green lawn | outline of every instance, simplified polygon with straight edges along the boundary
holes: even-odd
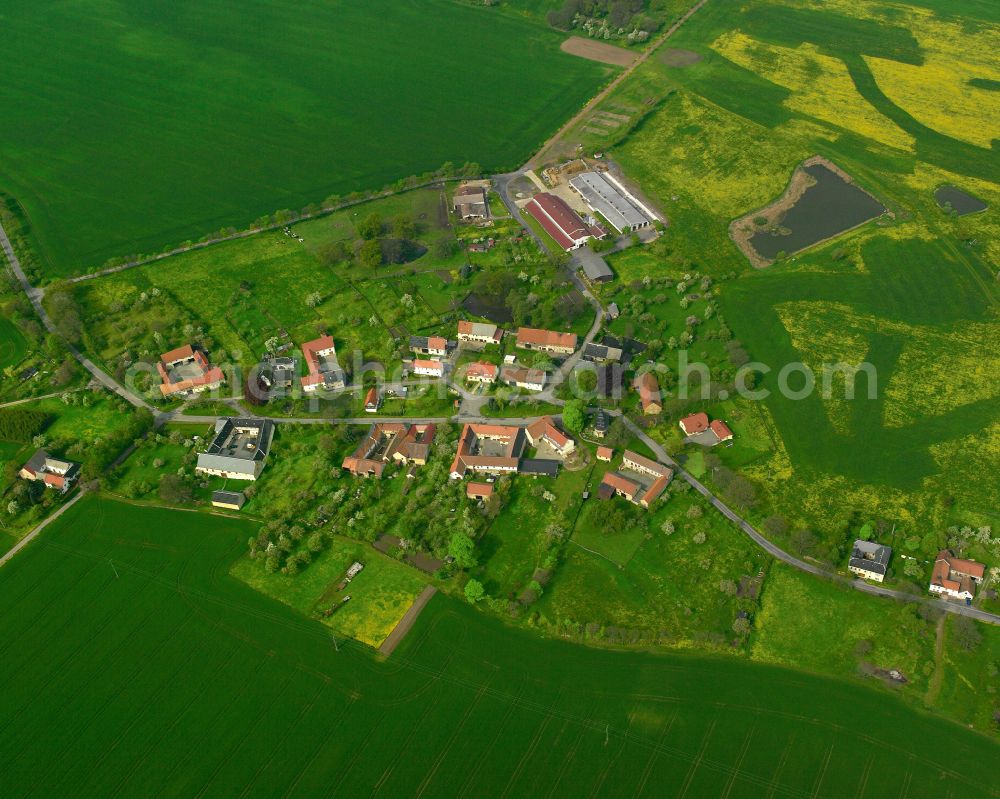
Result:
[[[921,714],[883,691],[734,659],[594,651],[516,631],[444,595],[433,599],[393,657],[383,662],[366,647],[340,638],[335,650],[327,627],[247,587],[228,572],[249,531],[244,522],[158,509],[143,509],[89,497],[0,571],[0,637],[9,647],[0,665],[6,700],[0,707],[0,750],[20,753],[0,774],[3,796],[147,796],[152,784],[169,795],[367,795],[377,791],[396,796],[499,795],[582,795],[633,796],[655,784],[657,794],[758,796],[772,786],[776,795],[939,796],[942,772],[953,790],[973,797],[991,793],[998,744],[967,729]],[[859,706],[866,709],[864,726],[857,723]]]
[[[429,581],[427,577],[413,568],[384,555],[365,543],[346,539],[338,539],[301,574],[290,577],[279,573],[267,574],[259,563],[244,557],[234,565],[232,574],[260,591],[291,606],[305,615],[317,617],[349,596],[349,600],[332,615],[321,620],[341,635],[345,635],[377,648],[396,625]],[[347,570],[355,562],[361,562],[365,567],[344,590],[337,589]]]
[[[22,333],[10,319],[2,318],[0,322],[0,369],[18,364],[26,355],[28,348],[28,343]]]
[[[614,71],[609,67],[559,52],[561,35],[539,22],[447,0],[352,3],[180,2],[133,9],[92,0],[80,4],[38,3],[7,20],[8,57],[19,65],[19,79],[0,82],[0,101],[15,112],[0,137],[4,157],[0,188],[21,201],[49,278],[91,269],[110,257],[157,250],[229,225],[241,226],[280,208],[298,209],[335,194],[376,187],[450,163],[477,162],[490,169],[516,167]],[[23,87],[45,84],[45,96]],[[454,65],[472,62],[475,69],[456,69]],[[61,123],[72,117],[72,132]]]

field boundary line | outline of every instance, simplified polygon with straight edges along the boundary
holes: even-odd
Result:
[[[437,591],[436,587],[432,585],[427,585],[379,647],[378,652],[387,657],[391,655],[407,634],[424,608]]]

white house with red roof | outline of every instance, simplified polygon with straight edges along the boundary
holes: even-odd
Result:
[[[329,389],[343,388],[345,384],[345,375],[338,363],[335,344],[332,336],[327,335],[304,343],[300,346],[309,373],[300,380],[304,392],[310,393],[315,391],[321,387]]]
[[[434,377],[444,377],[445,373],[445,364],[441,361],[425,359],[415,359],[413,362],[413,373],[418,375]]]
[[[567,355],[573,354],[577,346],[578,339],[577,334],[522,327],[517,332],[516,344],[517,348]]]
[[[563,459],[568,456],[575,450],[575,442],[557,427],[551,416],[544,416],[527,426],[525,433],[530,445],[536,448],[541,444],[545,444]]]
[[[465,375],[465,379],[471,382],[475,382],[488,384],[492,384],[496,382],[499,372],[499,367],[491,363],[479,361],[469,364],[466,368]]]
[[[225,376],[219,367],[211,365],[204,353],[189,344],[162,354],[157,364],[157,369],[161,379],[160,391],[163,396],[168,397],[176,395],[195,394],[217,388],[225,382]]]
[[[975,586],[982,582],[985,572],[985,566],[975,561],[956,557],[950,550],[942,550],[938,554],[934,564],[929,588],[930,592],[961,600],[971,600],[975,592]]]
[[[734,434],[727,424],[721,420],[709,420],[707,413],[699,412],[683,418],[679,421],[679,427],[685,435],[691,442],[710,447],[733,439]]]
[[[459,320],[457,328],[457,337],[459,341],[487,344],[498,344],[502,339],[503,331],[494,324]]]
[[[18,474],[22,479],[42,482],[46,487],[55,489],[61,493],[67,492],[79,476],[80,464],[51,457],[44,449],[38,449],[28,461],[23,465]]]

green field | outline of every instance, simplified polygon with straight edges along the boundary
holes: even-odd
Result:
[[[80,3],[36,2],[5,19],[6,57],[18,65],[18,79],[0,82],[0,102],[11,111],[0,135],[0,189],[17,198],[27,216],[48,277],[93,269],[110,257],[155,251],[230,225],[243,226],[280,208],[298,209],[331,195],[378,187],[449,163],[478,162],[490,169],[515,167],[594,91],[612,69],[558,51],[562,36],[542,23],[447,0],[338,2],[160,3],[131,9],[103,0]],[[46,85],[44,94],[27,88]]]
[[[3,703],[0,707],[0,748],[8,757],[0,782],[3,796],[149,796],[151,785],[165,795],[504,795],[598,795],[779,796],[940,796],[941,780],[967,797],[995,795],[996,743],[911,710],[890,696],[862,687],[732,660],[599,652],[516,632],[444,596],[434,599],[395,655],[382,662],[367,647],[342,641],[336,651],[327,628],[246,587],[227,573],[242,549],[249,527],[240,521],[124,505],[90,497],[0,572]]]
[[[22,333],[17,328],[13,322],[3,317],[0,321],[0,369],[18,364],[24,357],[27,352],[28,344]]]

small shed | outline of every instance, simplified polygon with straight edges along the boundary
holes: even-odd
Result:
[[[579,248],[574,257],[578,266],[582,269],[585,275],[590,282],[602,283],[611,282],[614,278],[614,273],[603,258],[587,246]]]
[[[242,492],[222,491],[213,491],[211,501],[213,506],[233,510],[241,510],[246,501],[246,497]]]
[[[605,446],[598,446],[596,456],[599,461],[610,462],[613,457],[613,449]]]

